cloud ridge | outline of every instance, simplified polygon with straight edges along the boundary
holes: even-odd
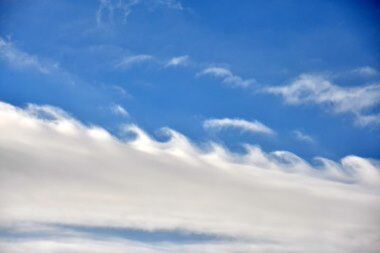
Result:
[[[313,165],[290,152],[278,151],[267,153],[255,146],[246,145],[246,154],[234,154],[218,144],[211,143],[205,148],[198,147],[180,133],[168,128],[162,130],[171,137],[168,142],[160,142],[151,137],[136,125],[126,125],[124,131],[132,131],[136,137],[133,141],[124,141],[113,136],[103,128],[84,125],[56,107],[31,105],[24,109],[5,103],[0,103],[0,187],[2,205],[0,209],[0,227],[26,228],[26,224],[64,224],[130,228],[150,231],[165,230],[178,230],[197,233],[206,233],[237,238],[234,242],[225,241],[218,244],[226,252],[257,248],[257,252],[265,252],[270,248],[280,252],[326,251],[331,252],[355,252],[362,250],[373,253],[379,246],[380,233],[377,224],[380,208],[380,190],[379,161],[353,156],[346,156],[339,162],[317,157]],[[89,236],[74,235],[76,247],[82,247],[93,242]],[[118,246],[125,249],[131,244],[119,244],[111,239],[101,253]],[[160,245],[175,252],[178,246]],[[257,241],[258,238],[267,243],[263,249]],[[6,240],[2,239],[0,244],[9,247]],[[212,245],[205,244],[203,249],[212,249]],[[54,245],[62,250],[64,245]],[[150,252],[161,252],[153,248]],[[203,250],[201,243],[197,249]]]

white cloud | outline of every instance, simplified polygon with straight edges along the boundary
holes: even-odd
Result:
[[[171,58],[165,66],[167,67],[174,66],[184,65],[188,62],[189,58],[189,56],[187,55],[183,55],[185,56],[180,56]]]
[[[304,133],[298,130],[294,130],[293,133],[296,139],[301,140],[299,141],[310,142],[310,143],[314,142],[314,140],[311,136]]]
[[[132,99],[133,97],[130,93],[125,90],[122,86],[116,85],[108,85],[104,87],[108,88],[106,89],[110,89],[112,90],[120,96],[127,99]]]
[[[257,120],[253,121],[249,121],[241,119],[222,118],[224,119],[209,119],[204,122],[203,126],[206,128],[219,129],[233,128],[248,132],[254,133],[269,134],[274,134],[275,132],[271,129]]]
[[[17,68],[24,69],[29,69],[37,71],[43,74],[48,74],[59,69],[58,64],[56,63],[50,63],[44,62],[36,56],[28,54],[29,53],[24,52],[16,47],[15,47],[13,43],[4,39],[0,37],[0,58],[4,60],[9,64]]]
[[[380,84],[375,84],[356,87],[345,87],[336,85],[322,76],[318,75],[303,74],[290,84],[285,86],[275,87],[269,87],[265,89],[266,92],[274,94],[281,95],[285,100],[289,104],[297,105],[302,104],[316,104],[325,106],[335,113],[351,113],[355,118],[355,122],[360,125],[363,126],[380,123],[380,114],[371,113],[371,110],[376,108],[380,103]]]
[[[100,27],[106,24],[112,24],[116,21],[120,21],[121,23],[125,23],[135,7],[142,4],[146,5],[150,9],[156,8],[158,6],[162,6],[167,8],[176,10],[181,11],[184,9],[182,5],[179,1],[173,0],[99,0],[99,6],[96,13],[96,20],[98,27]]]
[[[254,84],[256,80],[252,79],[243,79],[239,76],[233,74],[229,69],[218,67],[211,67],[203,70],[197,74],[198,76],[207,75],[213,76],[213,77],[221,79],[223,83],[233,86],[242,87],[248,87]]]
[[[165,60],[160,59],[148,54],[142,54],[138,55],[135,55],[126,57],[119,61],[119,63],[115,66],[117,67],[126,69],[132,67],[132,66],[144,63],[152,62],[158,66],[167,67],[186,66],[189,62],[189,58],[191,58],[187,55],[180,56],[176,57],[173,57],[167,61]]]
[[[361,75],[365,77],[369,77],[376,76],[380,73],[377,70],[369,66],[362,66],[364,67],[360,67],[353,70],[352,73],[355,73]]]
[[[123,58],[117,65],[117,67],[124,68],[129,68],[133,66],[134,65],[140,64],[145,62],[149,62],[154,60],[154,57],[150,55],[144,54],[140,54],[142,55],[136,55]]]
[[[167,7],[167,8],[176,10],[180,11],[184,10],[184,8],[180,1],[174,0],[154,0],[149,2],[151,2],[151,4],[158,4]]]
[[[119,115],[124,117],[128,117],[129,115],[128,111],[121,105],[119,104],[115,104],[113,105],[112,105],[110,109],[111,109],[111,110],[114,114]]]
[[[96,13],[96,21],[98,26],[102,26],[102,25],[110,23],[112,24],[114,21],[115,16],[120,15],[121,17],[122,22],[125,22],[132,11],[133,6],[134,6],[140,3],[140,0],[121,0],[117,1],[109,0],[102,0],[98,1],[100,2],[98,9]]]
[[[135,125],[127,128],[138,136],[134,141],[128,142],[117,139],[102,128],[84,125],[56,108],[44,106],[32,106],[22,109],[0,102],[0,196],[1,200],[0,223],[1,228],[24,228],[31,224],[52,224],[126,228],[153,231],[184,231],[188,233],[214,234],[221,237],[232,236],[234,240],[220,240],[216,243],[170,244],[138,245],[112,238],[94,241],[94,236],[68,235],[41,239],[37,236],[11,242],[5,237],[0,240],[0,246],[8,252],[157,252],[346,252],[375,252],[379,247],[380,232],[378,225],[380,209],[380,188],[379,161],[353,156],[344,157],[339,163],[320,157],[314,165],[291,153],[283,151],[267,153],[256,147],[246,146],[247,153],[242,155],[234,154],[215,144],[209,144],[209,149],[201,149],[193,144],[184,136],[170,129],[164,131],[172,137],[168,142],[159,142],[150,137]]]
[[[365,115],[361,114],[356,114],[356,123],[361,126],[375,125],[379,125],[380,123],[380,114]]]

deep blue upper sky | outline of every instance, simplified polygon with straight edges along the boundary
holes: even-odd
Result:
[[[333,83],[344,88],[376,84],[380,79],[378,73],[371,75],[359,75],[355,70],[365,67],[375,70],[380,70],[380,46],[379,5],[369,1],[183,1],[167,1],[141,0],[138,4],[131,1],[112,1],[105,3],[94,1],[20,1],[6,0],[0,2],[0,36],[7,46],[1,53],[0,84],[0,100],[21,106],[31,103],[52,105],[62,108],[83,122],[102,126],[117,134],[121,123],[135,123],[153,135],[162,127],[168,126],[184,134],[197,143],[212,140],[223,143],[233,149],[237,149],[242,142],[260,145],[265,151],[288,150],[310,160],[313,156],[322,156],[335,159],[351,154],[367,157],[380,158],[380,125],[357,126],[349,113],[334,113],[323,105],[313,104],[287,105],[280,96],[260,92],[263,87],[287,85],[304,73],[327,74]],[[239,118],[251,121],[258,120],[277,132],[275,136],[266,136],[231,130],[214,133],[202,128],[203,121],[210,118]],[[207,67],[222,67],[231,71],[244,80],[256,79],[250,88],[234,87],[223,82],[220,78],[198,74]],[[180,56],[187,56],[186,65],[166,66],[169,59]],[[313,137],[313,142],[301,141],[293,134],[296,130]],[[116,105],[124,107],[129,113],[128,117],[113,112],[110,108]],[[45,66],[48,71],[41,70],[37,66]],[[9,49],[17,56],[11,58]],[[378,106],[372,109],[375,113],[379,111]]]

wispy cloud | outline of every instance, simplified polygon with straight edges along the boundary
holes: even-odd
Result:
[[[293,133],[294,137],[298,140],[305,142],[313,143],[314,142],[314,138],[309,135],[308,135],[304,133],[299,130],[294,130]]]
[[[161,5],[170,9],[181,11],[185,9],[184,8],[181,2],[177,0],[154,0],[152,1],[145,1],[150,5],[154,4]]]
[[[0,58],[7,62],[10,65],[20,69],[29,69],[37,71],[43,74],[49,74],[59,69],[58,64],[56,63],[50,63],[43,61],[38,57],[27,53],[17,48],[12,42],[7,40],[0,37]]]
[[[354,69],[350,72],[357,74],[358,74],[365,77],[371,77],[376,76],[380,73],[374,68],[369,66],[365,66]]]
[[[128,117],[129,115],[128,111],[121,105],[119,104],[115,104],[110,107],[112,113],[125,117]]]
[[[100,0],[99,6],[97,11],[96,14],[96,21],[98,26],[102,26],[102,25],[110,23],[112,24],[114,22],[115,16],[119,16],[120,14],[122,22],[125,22],[132,11],[132,7],[140,3],[142,1],[138,0],[121,0],[117,1],[109,0]]]
[[[274,134],[275,132],[271,129],[257,120],[253,121],[249,121],[241,119],[221,118],[223,119],[210,119],[206,120],[203,124],[204,128],[211,129],[216,129],[218,130],[232,128],[240,130],[246,132],[254,133],[267,134]]]
[[[270,93],[282,96],[286,103],[294,105],[305,104],[312,104],[323,105],[330,109],[333,113],[349,113],[353,115],[357,124],[363,126],[380,123],[380,114],[371,113],[371,110],[377,107],[380,103],[380,84],[376,84],[353,87],[345,87],[334,84],[323,76],[319,75],[303,74],[290,84],[285,86],[274,87],[274,86],[265,88],[264,91]]]
[[[1,193],[0,226],[10,230],[18,228],[25,229],[31,224],[50,224],[61,231],[60,236],[43,238],[29,235],[28,240],[15,240],[10,243],[6,238],[0,238],[0,246],[10,252],[46,252],[47,245],[50,252],[95,252],[135,251],[144,248],[143,252],[200,252],[211,251],[226,252],[243,251],[267,252],[269,248],[276,252],[323,252],[327,249],[334,249],[338,252],[375,252],[379,245],[379,235],[378,222],[380,206],[380,174],[379,161],[352,156],[344,157],[339,163],[320,157],[314,165],[289,152],[279,151],[267,153],[256,147],[246,145],[246,154],[233,154],[224,148],[215,144],[209,144],[207,149],[202,149],[192,143],[183,135],[170,129],[165,131],[172,138],[167,142],[156,141],[136,126],[129,126],[127,130],[136,133],[136,140],[126,142],[118,139],[100,127],[86,126],[55,107],[34,106],[24,109],[0,102],[0,143]],[[212,234],[221,238],[231,237],[235,240],[178,245],[168,243],[147,245],[108,237],[103,237],[101,245],[94,243],[94,234],[76,233],[74,240],[71,233],[65,233],[64,227],[72,225],[85,227],[118,228],[151,231],[182,231],[188,233]]]
[[[189,60],[189,56],[187,55],[183,55],[185,56],[180,56],[171,58],[167,63],[165,66],[167,67],[174,66],[186,65],[187,64]]]
[[[162,6],[167,8],[176,10],[181,11],[184,9],[182,5],[179,1],[175,0],[99,0],[99,6],[96,12],[96,20],[98,27],[100,27],[106,24],[114,24],[118,19],[121,23],[125,23],[135,7],[138,5],[145,5],[150,8],[155,8],[158,6]]]
[[[129,56],[122,59],[116,66],[120,68],[129,68],[135,65],[141,64],[141,63],[154,61],[155,58],[151,55],[144,54],[140,54],[140,55]]]
[[[106,85],[105,88],[106,88],[113,91],[119,96],[126,99],[131,99],[134,97],[122,87],[118,85]]]
[[[198,76],[202,76],[207,75],[212,76],[216,78],[221,79],[223,83],[233,86],[240,87],[248,87],[254,84],[256,80],[252,79],[244,79],[239,76],[232,73],[229,69],[220,67],[211,67],[204,69],[196,75]]]
[[[170,67],[185,66],[189,65],[189,61],[190,57],[187,55],[173,57],[168,60],[151,55],[147,54],[137,54],[139,55],[134,55],[125,57],[119,61],[116,65],[116,67],[125,69],[133,67],[133,66],[145,63],[154,63],[157,67],[161,67],[166,68]]]

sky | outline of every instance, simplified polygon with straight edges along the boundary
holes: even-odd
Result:
[[[154,252],[378,252],[380,243],[380,5],[374,1],[307,1],[285,0],[254,1],[129,0],[72,1],[22,0],[2,0],[0,6],[0,191],[0,252]]]

